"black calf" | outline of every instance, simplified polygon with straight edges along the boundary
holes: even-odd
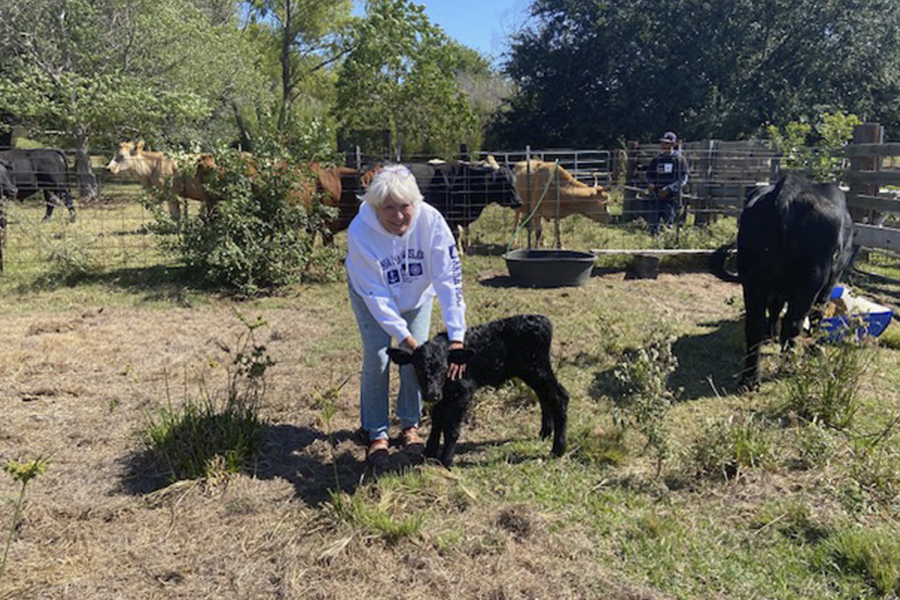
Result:
[[[464,378],[452,381],[447,379],[449,343],[446,333],[441,333],[412,352],[397,348],[389,348],[389,355],[396,364],[413,364],[425,400],[434,403],[431,430],[425,449],[425,455],[434,458],[439,457],[440,435],[444,435],[444,446],[439,460],[448,468],[452,463],[464,415],[477,389],[482,386],[497,386],[517,376],[532,388],[538,396],[541,407],[541,426],[540,435],[544,439],[554,434],[552,450],[554,455],[560,456],[566,451],[566,433],[568,393],[555,377],[550,360],[552,325],[546,317],[538,315],[520,315],[491,322],[468,330],[466,337],[466,348],[462,351],[467,365]]]

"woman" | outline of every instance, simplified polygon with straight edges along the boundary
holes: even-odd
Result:
[[[360,210],[349,226],[346,266],[349,279],[349,295],[363,341],[363,364],[361,380],[361,424],[368,437],[367,462],[379,468],[388,463],[388,432],[390,420],[388,348],[392,338],[402,347],[411,351],[429,338],[433,297],[438,297],[452,349],[462,348],[466,330],[461,265],[453,236],[445,220],[435,208],[424,202],[414,176],[404,165],[391,165],[377,172],[363,195]],[[422,451],[423,443],[417,432],[422,410],[422,399],[413,367],[408,365],[400,367],[400,388],[395,411],[402,427],[401,442],[405,450],[417,453]],[[462,376],[464,365],[450,364],[447,376],[453,380]]]

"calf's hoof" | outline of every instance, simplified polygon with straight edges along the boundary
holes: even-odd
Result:
[[[738,387],[738,393],[743,394],[758,392],[760,388],[760,381],[755,378],[744,378],[739,381]]]
[[[556,456],[556,457],[560,457],[564,455],[566,450],[566,442],[556,442],[553,446],[551,450],[552,454]]]

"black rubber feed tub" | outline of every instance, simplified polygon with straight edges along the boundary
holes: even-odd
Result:
[[[510,275],[516,282],[522,285],[536,287],[547,287],[580,286],[588,281],[595,261],[595,256],[588,252],[564,250],[537,250],[519,249],[504,254]]]

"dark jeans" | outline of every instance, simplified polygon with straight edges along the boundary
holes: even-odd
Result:
[[[660,199],[656,194],[652,194],[650,198],[650,205],[648,219],[651,231],[655,235],[659,230],[661,220],[667,227],[671,227],[675,222],[677,211],[677,198],[674,194]]]

